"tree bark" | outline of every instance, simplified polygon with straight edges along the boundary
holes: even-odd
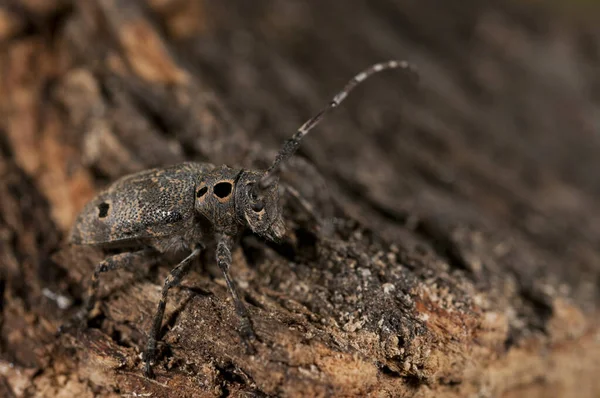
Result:
[[[1,319],[0,397],[223,396],[379,396],[383,397],[552,396],[595,397],[600,396],[600,205],[600,111],[600,25],[594,5],[565,9],[519,2],[377,0],[345,2],[138,0],[5,0],[0,3],[0,299]],[[297,164],[285,177],[322,212],[324,184],[336,212],[333,236],[317,234],[315,224],[297,204],[284,200],[287,233],[283,244],[269,244],[247,235],[234,253],[232,272],[242,290],[259,339],[256,355],[248,355],[236,330],[239,319],[214,261],[209,257],[169,295],[155,380],[143,378],[141,355],[163,282],[173,263],[140,264],[136,272],[120,271],[102,276],[101,303],[88,329],[56,335],[56,331],[80,306],[94,266],[103,256],[97,249],[68,246],[65,237],[79,209],[101,188],[125,173],[191,160],[251,168],[266,168],[282,143],[357,72],[372,63],[393,58],[408,59],[421,71],[418,84],[401,72],[387,72],[358,88],[349,99],[302,142]]]

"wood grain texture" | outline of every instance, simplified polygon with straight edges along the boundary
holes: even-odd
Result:
[[[0,395],[9,397],[226,396],[528,397],[532,396],[597,397],[600,393],[600,200],[600,96],[600,32],[596,9],[566,12],[527,2],[463,2],[390,0],[337,2],[150,0],[37,1],[7,0],[0,2],[0,270],[1,311]],[[285,245],[268,245],[249,236],[233,254],[232,272],[241,289],[260,340],[256,355],[248,356],[235,329],[238,323],[227,288],[211,256],[169,294],[156,380],[144,379],[140,356],[165,277],[176,260],[103,277],[101,304],[89,329],[56,337],[54,331],[76,311],[101,251],[67,247],[65,237],[81,207],[99,190],[126,173],[189,160],[256,168],[266,168],[281,144],[357,72],[374,62],[403,57],[417,65],[422,76],[418,84],[390,71],[365,84],[303,142],[300,153],[312,167],[312,177],[293,169],[285,177],[310,201],[318,203],[322,186],[313,175],[323,176],[336,203],[335,236],[326,240],[315,235],[312,222],[292,200],[284,203],[287,231]]]

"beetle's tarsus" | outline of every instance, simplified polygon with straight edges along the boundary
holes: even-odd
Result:
[[[146,361],[144,365],[144,376],[150,379],[155,379],[155,374],[152,368],[152,366],[150,362]]]
[[[59,336],[74,330],[78,331],[78,332],[86,329],[88,325],[88,312],[86,308],[82,308],[73,315],[69,320],[58,327],[56,332],[56,336]]]

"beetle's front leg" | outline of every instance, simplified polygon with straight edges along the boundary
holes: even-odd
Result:
[[[217,263],[223,274],[230,293],[233,299],[237,315],[240,317],[240,331],[242,339],[249,352],[254,351],[249,341],[256,339],[256,337],[247,308],[244,303],[240,298],[237,291],[236,285],[229,272],[229,268],[232,262],[232,256],[231,252],[233,245],[233,237],[226,235],[219,235],[217,238],[217,246],[216,255]]]
[[[287,165],[283,168],[288,171],[288,178],[284,181],[280,181],[279,184],[284,190],[284,192],[294,199],[313,220],[317,224],[320,234],[324,237],[331,237],[335,230],[333,222],[336,204],[328,185],[323,177],[313,165],[303,158],[299,157],[289,158]],[[311,194],[307,198],[308,191]]]
[[[297,201],[304,210],[312,219],[317,225],[317,230],[325,237],[331,237],[333,233],[334,229],[333,220],[331,217],[326,218],[319,215],[315,210],[311,203],[294,188],[288,184],[280,183],[280,186],[283,188],[284,192],[288,194]]]

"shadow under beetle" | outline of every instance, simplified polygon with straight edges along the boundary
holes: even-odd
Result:
[[[278,176],[285,163],[296,151],[302,138],[321,121],[325,114],[337,107],[355,86],[377,72],[388,69],[400,68],[415,73],[414,68],[405,61],[393,60],[373,65],[352,78],[324,109],[303,124],[293,136],[285,142],[269,169],[265,171],[239,169],[202,163],[188,162],[168,167],[151,169],[123,177],[101,192],[87,204],[79,215],[70,233],[70,243],[78,245],[93,245],[105,248],[123,249],[122,253],[107,258],[96,267],[89,286],[85,305],[76,318],[83,321],[95,305],[100,274],[129,265],[134,259],[177,250],[186,250],[191,253],[173,269],[165,280],[157,310],[153,320],[145,352],[145,376],[153,377],[152,364],[155,358],[157,339],[161,328],[168,290],[179,283],[207,243],[216,243],[216,261],[223,274],[241,323],[240,329],[242,341],[251,349],[249,341],[256,338],[247,309],[237,292],[236,286],[228,271],[232,260],[231,251],[236,239],[244,229],[249,228],[253,233],[270,240],[282,238],[285,231],[280,209]],[[290,186],[288,192],[297,198],[306,210],[312,213],[312,207]],[[138,251],[130,251],[136,247],[145,247]]]

